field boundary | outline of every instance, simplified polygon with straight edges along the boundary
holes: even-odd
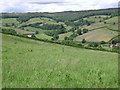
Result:
[[[71,43],[68,41],[63,41],[59,42],[61,41],[56,41],[45,39],[39,39],[35,37],[31,37],[31,38],[26,36],[20,35],[16,34],[18,35],[11,35],[13,36],[22,37],[23,38],[35,40],[44,42],[57,44],[62,45],[69,46],[73,47],[86,49],[100,51],[109,52],[120,53],[118,49],[118,51],[114,50],[107,50],[103,48],[90,47],[86,47],[80,46],[76,44],[73,43],[75,42]],[[10,35],[9,33],[8,35]]]

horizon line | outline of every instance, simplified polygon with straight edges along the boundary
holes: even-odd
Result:
[[[94,11],[99,10],[112,9],[119,9],[120,7],[116,7],[112,8],[107,8],[95,9],[89,9],[77,10],[70,10],[66,11],[68,10],[64,11],[52,12],[43,12],[45,11],[41,12],[43,11],[39,12],[35,11],[35,12],[34,11],[28,12],[30,11],[26,12],[0,12],[1,13],[57,13],[68,12],[74,12],[87,11]]]

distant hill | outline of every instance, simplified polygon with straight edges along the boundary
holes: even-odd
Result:
[[[53,13],[40,13],[42,12],[35,13],[2,13],[2,17],[1,15],[2,20],[2,24],[3,28],[6,27],[13,27],[17,30],[23,30],[23,34],[26,33],[26,34],[30,32],[31,34],[31,32],[35,33],[36,31],[39,32],[36,36],[39,38],[43,38],[41,37],[48,39],[53,39],[51,38],[57,35],[59,36],[59,40],[64,40],[65,37],[69,37],[75,40],[80,41],[84,38],[80,38],[82,37],[87,38],[89,37],[85,36],[90,34],[92,36],[95,33],[91,33],[93,32],[98,33],[96,34],[101,33],[98,35],[102,36],[103,34],[98,31],[101,31],[105,32],[107,31],[103,31],[107,29],[111,31],[109,32],[115,31],[115,33],[118,33],[118,8],[111,8],[107,9],[93,10],[75,11],[69,11]],[[88,31],[89,34],[81,35],[75,35],[75,36],[73,34],[73,31],[76,31],[74,32],[75,34],[78,29],[88,29]],[[116,37],[117,34],[112,35],[107,34],[106,36],[107,36],[110,38],[106,40],[100,38],[99,40],[97,38],[97,42],[98,41],[103,41],[101,40],[107,41],[114,37]],[[97,29],[101,29],[102,30],[97,30]],[[92,31],[92,30],[96,30],[97,31]],[[74,37],[72,37],[70,36],[73,35]],[[91,41],[90,38],[88,41]],[[92,40],[92,41],[96,41],[96,40]],[[95,38],[94,36],[93,39]],[[43,26],[40,26],[41,25]]]

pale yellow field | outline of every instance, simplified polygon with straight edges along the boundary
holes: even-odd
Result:
[[[82,39],[86,39],[86,41],[96,42],[105,41],[107,42],[108,41],[112,38],[118,35],[118,33],[114,31],[109,30],[105,28],[100,28],[102,29],[96,29],[98,30],[91,31],[85,34],[78,36],[73,40],[76,41],[81,41]]]
[[[71,32],[67,32],[69,33],[61,34],[59,36],[59,40],[64,40],[64,37],[68,37],[73,33]]]

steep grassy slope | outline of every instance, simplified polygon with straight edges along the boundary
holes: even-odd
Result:
[[[117,77],[118,73],[117,71],[118,67],[117,58],[118,60],[118,55],[114,53],[97,51],[82,49],[71,47],[61,45],[46,43],[18,37],[7,35],[3,35],[3,84],[3,88],[14,88],[31,88],[29,87],[36,88],[52,88],[50,87],[57,88],[86,88],[96,88],[94,87],[102,88],[102,87],[106,88],[111,87],[117,88]]]

